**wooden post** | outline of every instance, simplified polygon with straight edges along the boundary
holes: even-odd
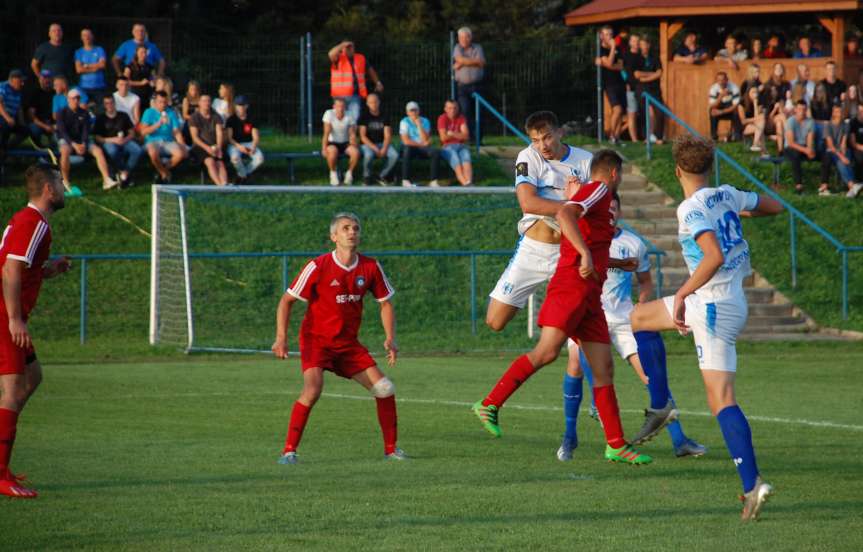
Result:
[[[838,78],[845,79],[847,75],[845,69],[845,16],[837,15],[834,21],[834,31],[832,37],[832,42],[833,58],[836,63]]]
[[[670,40],[668,36],[668,20],[661,20],[659,31],[659,60],[660,66],[664,68],[660,78],[661,93],[664,102],[667,102],[669,97],[668,92],[669,75],[668,64],[670,61],[669,51],[670,45]]]

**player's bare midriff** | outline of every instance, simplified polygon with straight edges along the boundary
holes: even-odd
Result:
[[[559,244],[561,240],[561,232],[552,228],[540,220],[538,220],[523,234],[527,237],[540,242],[552,244]]]

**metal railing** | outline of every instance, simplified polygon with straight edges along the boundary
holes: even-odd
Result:
[[[849,301],[848,282],[848,253],[853,252],[863,252],[863,246],[848,246],[809,218],[755,176],[729,155],[717,147],[715,151],[714,166],[715,181],[717,186],[721,183],[721,161],[725,161],[735,171],[765,194],[782,204],[789,214],[790,221],[789,232],[790,237],[791,285],[793,289],[797,289],[797,237],[796,220],[799,219],[837,249],[841,257],[842,286],[841,291],[841,311],[843,320],[848,320],[848,305]],[[704,139],[704,137],[676,115],[666,106],[647,92],[643,93],[645,104],[645,136],[649,136],[651,126],[650,109],[651,105],[660,110],[692,135],[699,138]],[[652,148],[651,141],[647,140],[646,150],[648,160],[652,159]]]

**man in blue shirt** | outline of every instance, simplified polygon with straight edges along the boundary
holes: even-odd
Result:
[[[793,54],[793,58],[798,59],[822,57],[821,51],[812,47],[811,41],[808,37],[804,36],[798,40],[798,49]]]
[[[410,178],[410,160],[414,158],[431,159],[430,187],[438,187],[438,173],[440,150],[432,146],[432,137],[430,120],[420,116],[420,109],[418,103],[414,101],[409,101],[406,106],[407,116],[402,119],[399,126],[399,131],[402,144],[402,186],[407,187],[415,187]]]
[[[24,85],[24,73],[16,68],[9,72],[8,81],[0,83],[0,158],[4,155],[12,133],[18,135],[19,141],[27,137],[27,129],[19,121],[19,114],[22,102],[22,93]]]
[[[52,101],[52,111],[55,121],[59,112],[68,105],[67,100],[67,94],[70,90],[66,77],[62,75],[58,75],[54,77],[53,84],[55,94]],[[80,107],[87,109],[89,98],[78,86],[71,89],[77,90],[80,94]]]
[[[105,70],[107,59],[106,54],[103,48],[94,44],[94,35],[90,29],[85,28],[81,32],[81,39],[83,46],[76,51],[74,55],[76,73],[79,75],[79,86],[95,104],[99,105],[106,89]]]
[[[167,94],[163,91],[157,91],[153,97],[153,107],[147,109],[141,117],[140,132],[145,138],[145,147],[152,163],[158,174],[155,180],[155,184],[164,184],[169,182],[171,177],[170,170],[180,164],[187,155],[187,148],[181,131],[182,125],[174,110],[167,107]],[[162,161],[162,155],[170,158],[167,167]]]
[[[136,50],[141,44],[147,47],[147,63],[156,69],[157,75],[165,75],[166,60],[157,46],[153,43],[149,41],[147,30],[144,24],[140,23],[134,23],[132,30],[133,38],[123,42],[114,54],[112,61],[115,71],[118,76],[123,74],[124,67],[128,65],[134,60]]]

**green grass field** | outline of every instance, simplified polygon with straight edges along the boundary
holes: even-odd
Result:
[[[329,375],[300,449],[301,465],[277,466],[289,410],[301,384],[297,360],[279,362],[267,357],[168,356],[139,362],[91,361],[44,343],[45,382],[22,418],[12,467],[27,473],[42,496],[36,501],[0,501],[0,532],[4,550],[354,550],[511,549],[660,550],[860,550],[863,546],[863,458],[859,373],[863,352],[858,345],[743,345],[740,350],[739,401],[750,417],[761,469],[778,490],[757,524],[739,523],[739,482],[715,422],[708,416],[692,347],[679,338],[669,340],[670,379],[686,432],[711,448],[703,459],[675,459],[665,434],[643,448],[656,457],[652,466],[637,468],[603,462],[601,427],[583,413],[579,424],[581,444],[572,463],[560,463],[554,455],[562,429],[560,405],[561,360],[538,374],[516,394],[500,415],[505,437],[496,441],[485,434],[466,406],[486,394],[512,356],[406,357],[388,372],[398,388],[401,444],[415,459],[403,464],[384,463],[373,403],[361,386]],[[618,390],[627,434],[636,430],[646,394],[628,368],[618,364]]]

